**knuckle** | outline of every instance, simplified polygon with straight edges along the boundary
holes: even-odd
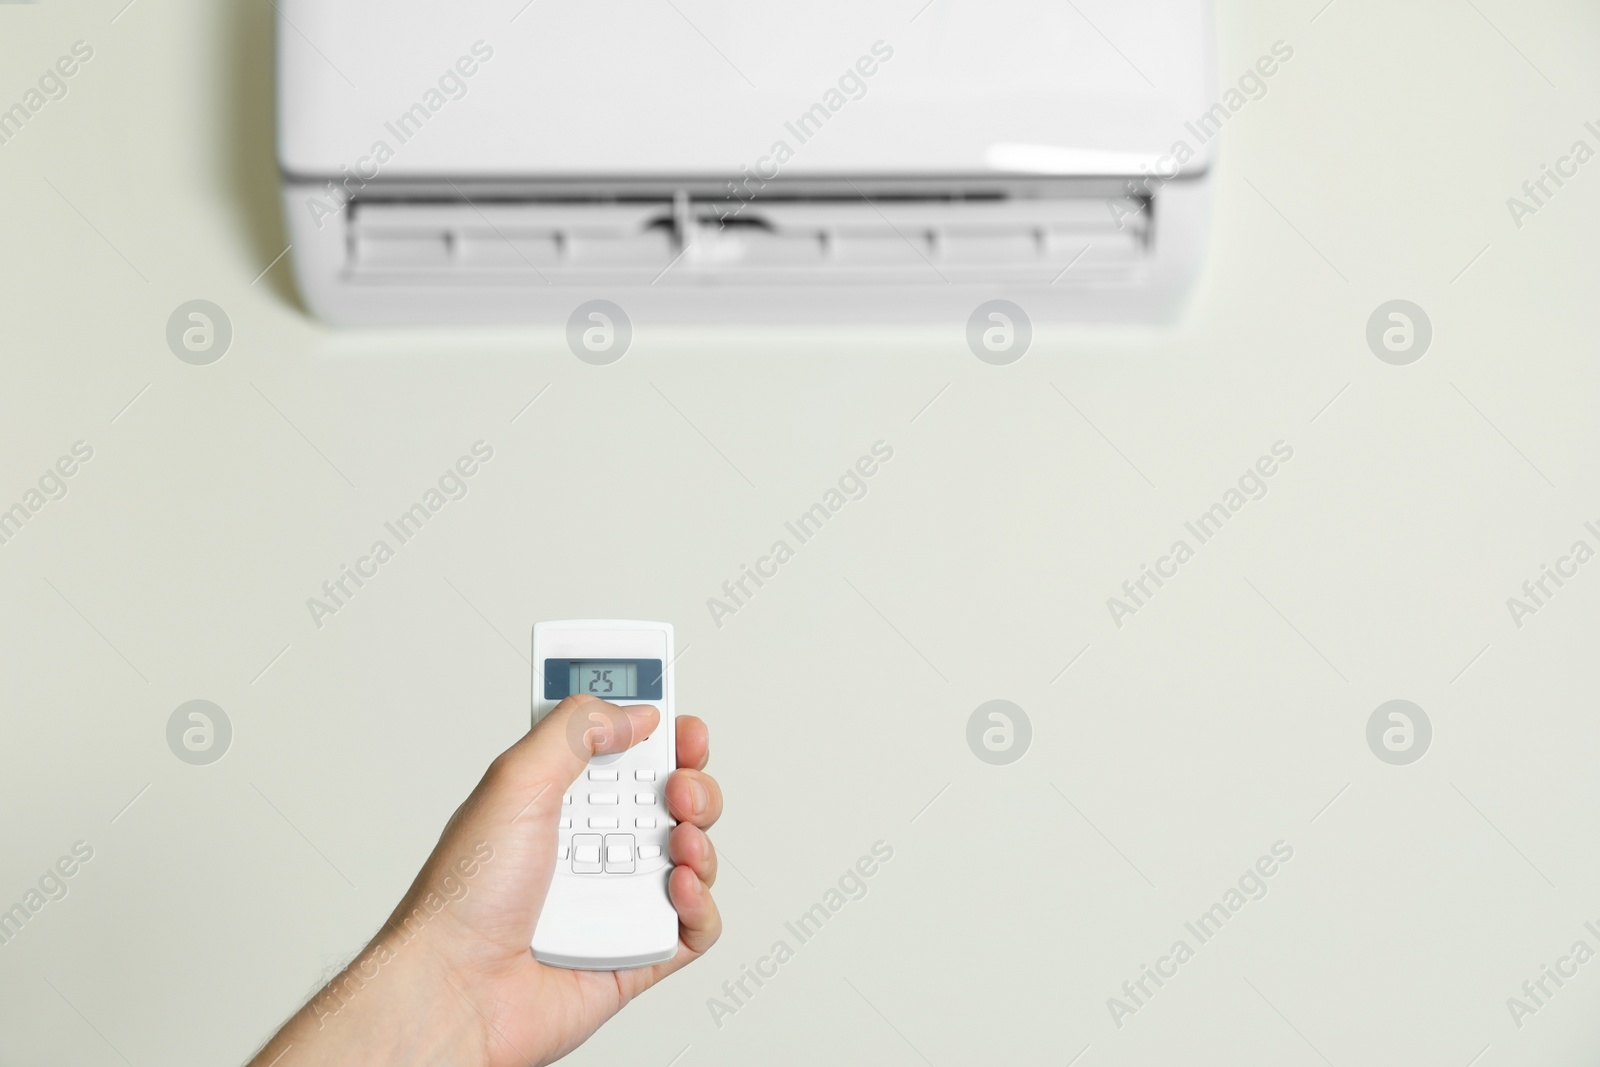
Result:
[[[489,765],[484,776],[484,782],[487,788],[494,790],[506,787],[510,782],[515,770],[515,761],[512,751],[508,750],[495,758]]]

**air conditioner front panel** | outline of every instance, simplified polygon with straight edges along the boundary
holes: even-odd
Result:
[[[841,173],[859,176],[1003,172],[1006,145],[1078,152],[1072,173],[1138,173],[1137,161],[1157,161],[1212,100],[1209,0],[1084,0],[1069,5],[1023,0],[937,0],[920,11],[905,0],[832,0],[756,5],[725,0],[617,0],[519,5],[493,0],[278,0],[279,158],[286,174],[315,181],[379,169],[385,179],[460,175],[569,177],[756,172],[788,179]],[[1210,146],[1200,145],[1189,172],[1206,169]]]

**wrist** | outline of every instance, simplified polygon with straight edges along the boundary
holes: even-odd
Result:
[[[252,1062],[252,1067],[315,1067],[319,1065],[382,1065],[411,1061],[471,1065],[488,1063],[484,1022],[424,935],[388,924],[360,954],[305,1004],[285,1028]]]

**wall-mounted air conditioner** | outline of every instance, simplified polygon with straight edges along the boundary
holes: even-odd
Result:
[[[610,298],[638,317],[683,321],[919,321],[1004,296],[1043,320],[1160,318],[1171,312],[1197,271],[1206,245],[1213,127],[1192,125],[1212,104],[1209,0],[1081,0],[1076,4],[999,0],[825,0],[783,5],[721,0],[506,0],[278,0],[279,152],[291,255],[305,302],[336,324],[561,322],[584,299]]]

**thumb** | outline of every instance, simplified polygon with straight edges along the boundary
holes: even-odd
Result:
[[[558,808],[562,796],[594,756],[623,752],[649,737],[660,723],[660,711],[651,705],[618,706],[584,693],[564,698],[521,739],[495,760],[495,770],[523,800],[550,801]]]

